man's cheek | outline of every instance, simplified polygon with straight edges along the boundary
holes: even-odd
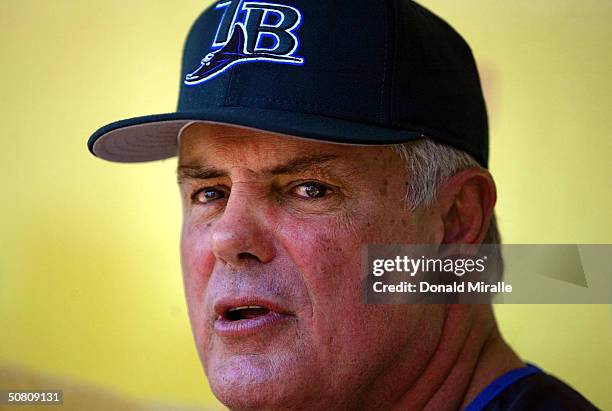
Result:
[[[311,297],[318,301],[312,301],[313,305],[319,305],[328,302],[332,306],[338,302],[343,302],[349,298],[352,304],[355,299],[359,300],[360,268],[360,241],[350,230],[343,230],[330,224],[331,225],[317,225],[326,229],[302,229],[299,241],[287,245],[294,261],[304,278],[305,283]]]
[[[199,310],[204,301],[207,286],[210,275],[214,267],[215,260],[210,248],[209,236],[206,232],[188,226],[184,226],[181,236],[181,262],[185,292],[189,310]]]

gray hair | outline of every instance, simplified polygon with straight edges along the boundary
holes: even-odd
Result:
[[[427,137],[412,142],[390,146],[405,162],[407,171],[409,176],[408,187],[406,195],[406,201],[411,210],[433,204],[436,200],[439,188],[454,174],[464,169],[474,167],[482,167],[472,156],[461,150],[456,149],[445,144],[435,142]],[[500,244],[501,240],[497,224],[495,213],[493,213],[489,228],[483,242],[485,244]]]

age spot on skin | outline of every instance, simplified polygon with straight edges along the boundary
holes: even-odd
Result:
[[[386,196],[388,193],[388,188],[387,190],[388,184],[388,179],[385,178],[381,186],[380,188],[379,186],[379,192],[381,195],[382,196]]]

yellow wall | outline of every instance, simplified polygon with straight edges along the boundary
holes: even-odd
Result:
[[[214,404],[193,347],[182,294],[178,257],[179,201],[173,173],[174,161],[135,165],[112,164],[98,160],[87,153],[84,141],[95,128],[110,121],[135,115],[172,111],[176,102],[181,43],[193,19],[209,1],[29,0],[1,0],[0,5],[0,148],[0,362],[9,362],[39,372],[107,389],[136,398],[191,404]],[[612,47],[612,2],[605,0],[521,1],[430,0],[421,2],[449,20],[470,41],[482,71],[491,115],[492,152],[490,165],[499,185],[499,218],[504,240],[509,243],[612,243],[612,133]],[[504,333],[524,357],[567,380],[603,408],[612,408],[608,384],[611,379],[612,337],[609,306],[499,306],[497,310]]]

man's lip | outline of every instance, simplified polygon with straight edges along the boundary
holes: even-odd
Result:
[[[291,319],[295,318],[294,316],[280,313],[275,311],[270,311],[265,314],[252,318],[236,320],[230,320],[220,315],[214,322],[214,330],[220,337],[229,338],[244,337],[269,330],[273,327],[281,325]]]
[[[230,296],[232,297],[221,298],[215,302],[213,306],[215,314],[214,323],[214,329],[217,334],[222,337],[238,337],[245,336],[264,331],[265,329],[281,324],[294,317],[294,313],[280,303],[275,301],[258,296]],[[227,316],[230,309],[246,306],[258,306],[267,309],[267,313],[255,317],[236,320],[232,320]]]
[[[216,318],[224,318],[229,310],[233,308],[248,306],[259,306],[268,310],[271,312],[275,312],[282,315],[293,315],[292,312],[281,304],[272,300],[257,296],[232,296],[218,299],[214,304],[213,307]]]

